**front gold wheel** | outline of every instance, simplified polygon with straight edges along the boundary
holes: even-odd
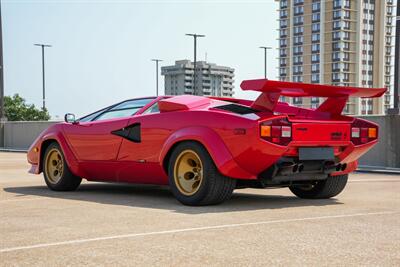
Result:
[[[54,148],[50,150],[46,156],[45,163],[45,171],[49,181],[53,184],[57,184],[60,180],[63,174],[64,168],[64,164],[61,153],[57,148]]]
[[[191,196],[195,194],[199,189],[202,183],[203,179],[203,166],[200,158],[197,153],[192,150],[183,150],[178,156],[175,162],[174,169],[174,179],[178,190],[183,194],[187,196]]]
[[[79,177],[74,175],[70,170],[61,148],[55,141],[47,147],[43,156],[42,168],[44,175],[44,179],[47,185],[51,190],[60,191],[69,191],[76,190],[79,186],[82,179]]]

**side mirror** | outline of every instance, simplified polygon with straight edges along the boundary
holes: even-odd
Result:
[[[64,120],[65,122],[74,124],[77,123],[76,118],[75,120],[75,115],[71,113],[67,113],[66,115],[65,113]]]

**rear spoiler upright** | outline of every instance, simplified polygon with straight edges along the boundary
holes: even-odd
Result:
[[[332,114],[340,114],[342,111],[349,97],[373,98],[382,96],[386,92],[387,88],[369,88],[353,87],[337,86],[314,84],[291,82],[277,81],[265,79],[259,79],[255,80],[246,80],[241,83],[242,90],[249,90],[261,92],[261,95],[252,103],[251,107],[255,109],[273,111],[278,101],[280,96],[299,97],[328,97],[319,107],[316,111],[324,112],[328,112]]]

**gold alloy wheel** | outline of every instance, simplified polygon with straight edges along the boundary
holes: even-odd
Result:
[[[203,168],[201,160],[199,156],[192,150],[185,150],[180,153],[175,162],[174,169],[174,179],[176,186],[181,193],[187,196],[194,195],[199,189],[203,180]]]
[[[46,175],[49,181],[53,184],[57,184],[61,178],[63,173],[64,167],[63,159],[62,158],[61,153],[58,149],[54,148],[52,149],[51,149],[47,155],[45,162],[45,169]]]

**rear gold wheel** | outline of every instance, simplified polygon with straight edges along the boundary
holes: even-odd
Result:
[[[183,204],[193,206],[218,204],[230,198],[236,185],[236,180],[225,176],[220,173],[208,152],[200,143],[192,141],[187,141],[179,144],[173,150],[169,159],[168,172],[170,188],[175,197]]]
[[[181,193],[185,195],[190,196],[196,193],[199,189],[203,180],[203,168],[201,160],[197,153],[192,150],[183,150],[178,156],[174,166],[174,178],[177,188]]]

